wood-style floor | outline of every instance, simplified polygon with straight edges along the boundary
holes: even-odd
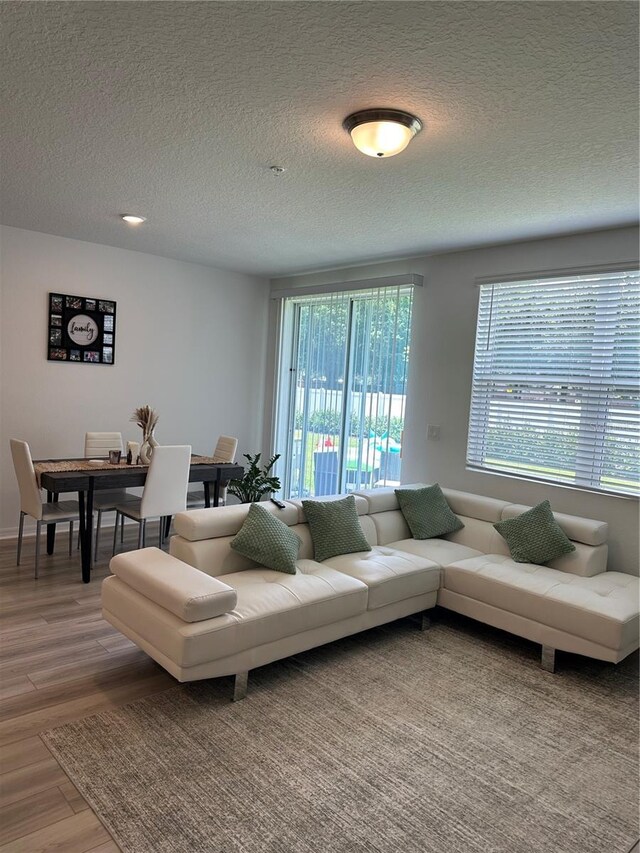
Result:
[[[0,853],[116,853],[120,850],[39,737],[40,731],[175,686],[175,680],[100,617],[100,584],[108,572],[111,539],[106,529],[102,549],[90,584],[82,584],[78,551],[70,560],[67,555],[68,539],[60,529],[55,555],[47,557],[43,539],[39,581],[33,579],[34,538],[25,538],[21,568],[15,566],[15,540],[0,540]],[[126,534],[126,546],[137,547],[134,526]],[[147,541],[156,544],[153,528]]]
[[[15,567],[15,540],[0,540],[0,853],[116,853],[120,850],[38,735],[42,730],[173,687],[176,681],[100,617],[100,582],[108,573],[110,536],[105,532],[103,549],[88,585],[81,583],[78,553],[70,561],[66,553],[68,541],[61,532],[54,556],[42,556],[39,581],[33,579],[34,538],[26,539],[21,568]],[[132,527],[126,534],[126,547],[136,548],[136,534]],[[155,544],[153,529],[148,542]],[[640,853],[637,844],[629,853]]]

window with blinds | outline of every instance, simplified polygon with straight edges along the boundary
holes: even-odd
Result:
[[[640,493],[640,273],[636,270],[480,285],[480,291],[468,441],[467,463],[469,467],[618,494],[636,495]]]

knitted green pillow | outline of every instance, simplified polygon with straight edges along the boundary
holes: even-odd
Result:
[[[246,518],[239,532],[230,544],[235,551],[271,569],[285,573],[296,574],[296,563],[301,542],[300,538],[285,524],[257,503],[252,503]]]
[[[438,483],[432,486],[416,489],[396,489],[395,492],[403,515],[411,531],[413,538],[421,540],[437,537],[462,529],[465,524],[452,512]]]
[[[321,562],[337,555],[372,550],[361,528],[353,494],[343,499],[335,501],[319,501],[303,500],[302,503],[313,543],[315,560]]]
[[[549,501],[545,500],[533,508],[514,518],[501,521],[493,525],[507,543],[513,560],[517,562],[542,565],[556,558],[575,551],[575,547],[559,526],[554,517]]]

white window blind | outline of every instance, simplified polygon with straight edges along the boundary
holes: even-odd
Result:
[[[468,441],[467,464],[471,467],[608,492],[636,495],[640,494],[640,275],[636,269],[626,271],[480,285],[480,291]]]

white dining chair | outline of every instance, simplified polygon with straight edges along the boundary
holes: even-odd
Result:
[[[238,443],[238,438],[221,435],[212,454],[213,461],[220,463],[231,463],[235,461]],[[196,508],[205,504],[205,495],[203,490],[189,491],[187,497],[187,509]],[[228,481],[224,481],[220,483],[219,504],[226,504]]]
[[[147,519],[160,518],[159,533],[159,547],[162,547],[166,519],[186,509],[186,499],[191,459],[191,446],[159,446],[154,449],[145,483],[142,498],[132,499],[116,506],[116,522],[113,541],[113,555],[116,551],[118,520],[122,515],[139,523],[138,548],[145,547]]]
[[[135,497],[124,489],[111,489],[94,492],[93,509],[97,512],[93,560],[97,562],[102,518],[103,513],[114,512],[117,505],[130,500]],[[110,451],[118,451],[123,452],[123,441],[121,432],[85,432],[84,456],[88,458],[102,458],[107,457]],[[124,519],[122,519],[121,532],[121,542],[124,534]]]
[[[69,522],[69,557],[72,553],[73,529],[75,520],[79,520],[79,506],[77,501],[43,502],[33,464],[29,445],[23,441],[11,439],[10,444],[12,457],[20,494],[20,510],[16,565],[20,565],[25,515],[31,516],[36,522],[35,578],[38,579],[39,567],[40,544],[42,525],[62,523]]]

